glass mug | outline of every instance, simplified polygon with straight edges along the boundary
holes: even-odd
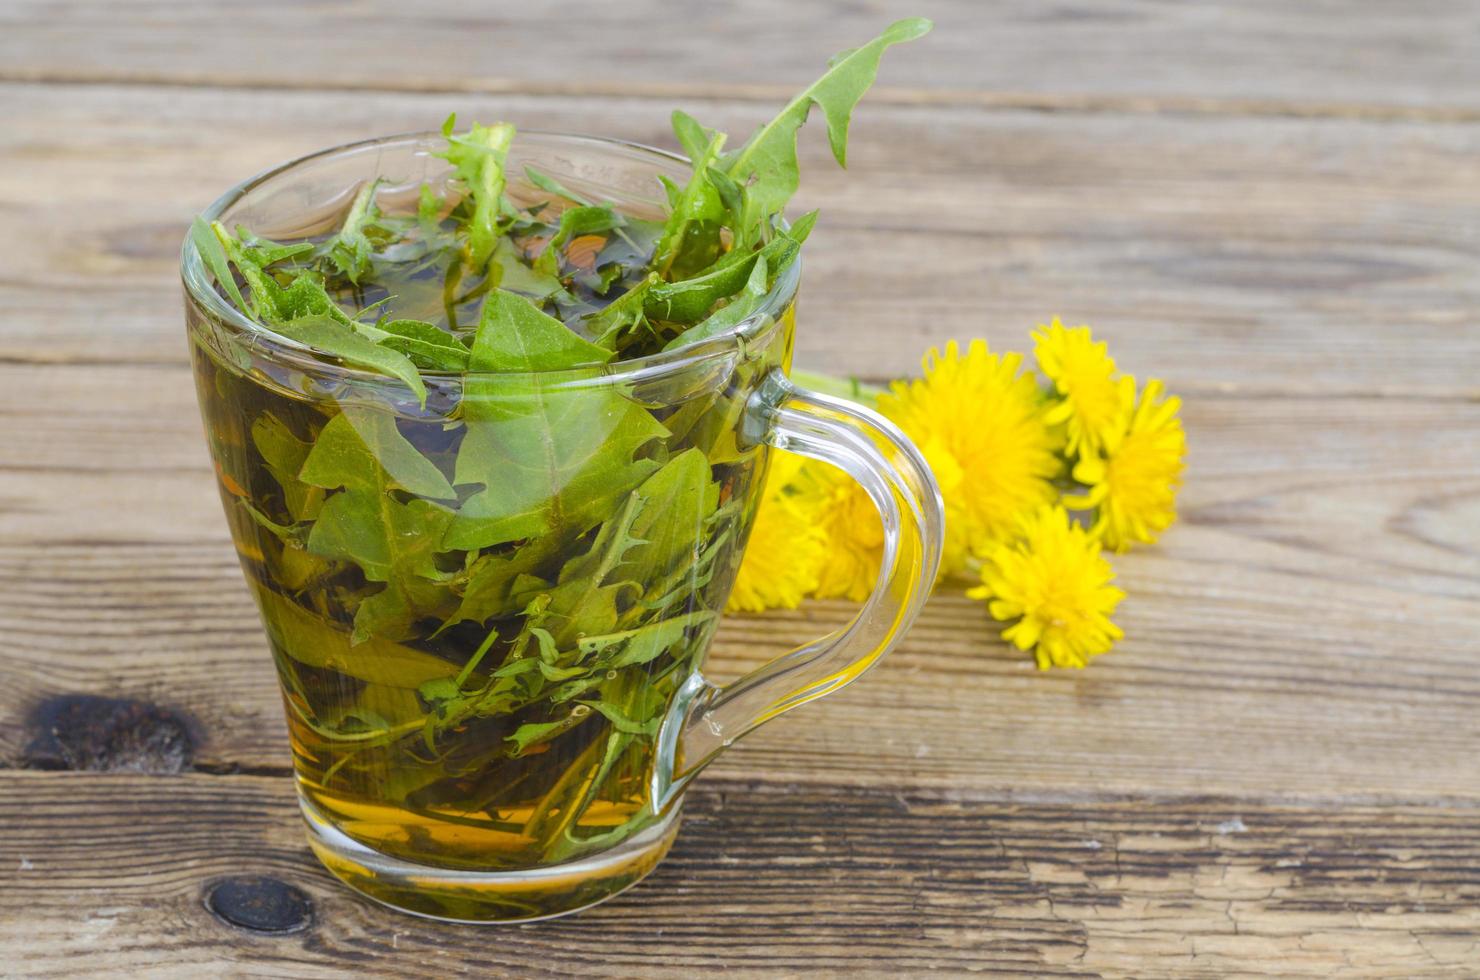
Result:
[[[526,921],[586,908],[636,883],[662,859],[676,835],[682,793],[694,776],[732,742],[770,718],[848,684],[896,644],[927,598],[939,564],[943,517],[939,491],[921,455],[889,421],[856,405],[799,389],[788,380],[800,260],[782,276],[761,309],[732,333],[645,358],[585,369],[476,375],[424,372],[425,406],[399,381],[349,366],[281,337],[227,304],[189,240],[182,253],[186,317],[200,404],[232,536],[266,629],[284,695],[299,795],[312,849],[332,873],[367,896],[404,911],[458,921]],[[827,461],[857,480],[877,507],[885,530],[881,570],[872,594],[849,624],[723,687],[708,682],[701,668],[745,545],[772,449]],[[203,215],[276,241],[332,233],[358,188],[377,176],[380,207],[413,210],[422,182],[447,189],[451,169],[433,154],[445,141],[432,132],[356,143],[309,155],[238,185]],[[508,157],[511,176],[535,166],[578,194],[609,200],[630,216],[662,217],[659,174],[683,184],[689,170],[682,158],[627,142],[522,132]],[[514,541],[487,547],[477,542],[490,499],[505,507],[523,497],[527,506],[561,515]],[[520,205],[548,196],[514,178],[507,193]]]

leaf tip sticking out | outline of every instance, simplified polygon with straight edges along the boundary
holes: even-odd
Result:
[[[192,221],[190,235],[197,252],[217,282],[226,292],[237,308],[244,310],[247,306],[237,284],[231,273],[229,256],[220,237],[224,230],[218,223],[208,223],[198,214]]]
[[[760,127],[734,155],[725,157],[723,169],[735,182],[748,188],[748,217],[764,217],[780,213],[799,186],[796,136],[815,104],[825,117],[830,148],[839,165],[845,165],[849,123],[853,109],[873,84],[883,52],[895,44],[916,39],[931,30],[931,22],[921,17],[893,22],[880,36],[857,48],[842,52],[830,60],[827,72],[792,99],[776,117]]]
[[[931,19],[920,17],[902,19],[893,23],[885,30],[885,36],[892,41],[905,41],[917,39],[930,32],[934,28]]]

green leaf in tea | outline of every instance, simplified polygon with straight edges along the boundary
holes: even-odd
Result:
[[[327,254],[337,269],[352,283],[358,284],[362,278],[371,274],[372,268],[370,258],[374,248],[365,231],[366,225],[380,215],[374,199],[380,179],[375,179],[364,184],[356,195],[345,218],[340,232],[329,244]]]
[[[417,215],[418,229],[423,241],[432,242],[438,239],[442,232],[441,223],[445,209],[445,202],[430,184],[423,183],[419,191]]]
[[[378,491],[390,488],[399,488],[424,497],[450,499],[456,496],[446,477],[401,434],[392,415],[385,411],[346,405],[321,431],[299,474],[304,482],[327,489]]]
[[[556,196],[564,198],[578,205],[590,205],[590,200],[573,192],[549,175],[530,166],[525,166],[524,171],[527,179],[536,187]]]
[[[690,448],[674,456],[635,491],[644,503],[632,524],[630,535],[640,542],[623,554],[619,569],[624,578],[643,583],[653,581],[672,569],[692,566],[695,548],[703,542],[703,524],[716,511],[720,490],[713,478],[709,461],[698,449]]]
[[[212,274],[215,280],[226,292],[238,309],[246,310],[247,306],[239,287],[230,269],[230,262],[226,251],[211,225],[198,216],[192,221],[191,232],[191,239],[203,261]]]
[[[857,49],[841,53],[832,60],[828,72],[796,96],[776,117],[759,128],[740,149],[722,163],[722,169],[739,184],[747,185],[749,220],[759,221],[781,212],[800,186],[796,141],[797,132],[806,121],[813,104],[824,114],[831,150],[840,166],[846,166],[847,137],[852,110],[874,82],[883,52],[891,46],[919,38],[930,31],[932,23],[922,17],[896,21],[882,35]]]
[[[490,271],[490,277],[498,280],[493,285],[507,292],[515,293],[539,305],[565,292],[565,288],[559,276],[536,268],[522,259],[517,248],[504,238],[496,246],[492,261],[498,272]]]
[[[349,561],[359,567],[368,581],[386,583],[386,588],[363,599],[356,614],[353,641],[358,644],[373,635],[390,635],[399,640],[413,620],[413,610],[452,609],[453,599],[447,578],[434,561],[454,512],[419,496],[403,503],[392,491],[403,490],[429,497],[450,498],[456,496],[446,478],[397,431],[393,418],[385,412],[348,407],[327,424],[301,468],[300,479],[311,485],[338,492],[326,497],[307,541],[308,551],[325,558]]]
[[[427,395],[426,387],[415,364],[406,355],[368,339],[336,318],[313,314],[274,324],[274,328],[283,336],[319,351],[339,358],[351,365],[384,373],[405,383],[412,391],[420,405],[425,406]]]
[[[488,552],[480,554],[471,564],[460,587],[461,598],[458,607],[445,621],[443,629],[468,621],[483,623],[492,618],[512,615],[524,606],[513,599],[515,583],[537,574],[552,564],[558,566],[562,546],[567,544],[560,536],[551,534],[540,537],[508,552]]]
[[[253,422],[251,430],[252,441],[268,470],[282,490],[286,510],[293,520],[298,522],[313,520],[317,515],[324,498],[324,489],[304,482],[298,475],[314,444],[299,439],[287,425],[270,412],[265,412]]]
[[[375,340],[380,346],[402,353],[420,369],[454,372],[467,371],[470,355],[468,347],[454,336],[425,321],[406,319],[378,322],[373,329],[384,335]]]
[[[721,230],[728,213],[720,194],[711,181],[708,172],[725,141],[724,133],[713,133],[705,146],[692,156],[693,172],[687,185],[671,202],[671,214],[656,245],[651,268],[666,279],[681,279],[709,265],[719,257],[723,246]],[[688,127],[694,121],[681,113],[674,113],[674,127],[681,140],[695,137]]]
[[[607,351],[615,351],[622,347],[624,339],[635,335],[644,327],[649,327],[644,310],[649,292],[663,280],[654,272],[632,287],[624,294],[601,310],[586,317],[583,326],[594,339],[595,345]]]
[[[705,157],[709,148],[718,139],[722,142],[725,135],[715,130],[702,126],[696,119],[681,110],[674,110],[670,117],[670,123],[676,138],[694,169],[699,170],[701,159]]]
[[[526,299],[500,289],[488,297],[473,345],[470,366],[474,372],[513,373],[558,371],[608,362],[613,353],[588,342],[571,331],[560,321],[542,312]]]
[[[412,646],[373,636],[356,645],[351,646],[351,636],[320,615],[275,592],[258,590],[257,596],[266,628],[275,646],[303,664],[316,670],[328,670],[372,685],[377,689],[403,689],[413,691],[424,681],[447,675],[448,665],[445,660]],[[420,728],[419,718],[414,727]]]
[[[759,255],[747,280],[744,290],[703,320],[676,336],[662,348],[667,351],[730,333],[762,306],[770,287],[769,265],[764,255]]]
[[[597,523],[656,466],[652,461],[636,457],[637,451],[668,432],[651,414],[611,387],[585,387],[527,372],[546,372],[600,363],[612,354],[579,337],[523,299],[500,291],[490,296],[472,349],[471,371],[510,374],[505,378],[469,378],[462,407],[467,430],[458,454],[454,478],[456,485],[482,487],[465,500],[447,535],[447,546],[465,549],[488,547],[561,529],[578,534]]]
[[[708,269],[693,278],[673,283],[659,283],[648,290],[644,298],[644,313],[651,318],[679,323],[693,323],[707,316],[717,304],[743,290],[757,262],[763,258],[776,276],[794,261],[802,242],[810,231],[812,222],[808,219],[805,224],[798,222],[800,228],[779,235],[758,251],[747,253],[732,252],[717,261]]]
[[[559,647],[568,648],[581,636],[592,633],[603,633],[617,628],[622,607],[630,605],[641,592],[640,583],[615,572],[631,550],[645,543],[632,529],[648,500],[635,490],[628,493],[620,509],[602,525],[586,554],[568,558],[553,584],[535,576],[527,575],[517,578],[511,588],[520,602],[532,602],[538,599],[543,603],[545,621],[549,622],[553,642]]]
[[[600,713],[610,721],[617,732],[651,737],[656,735],[661,721],[660,717],[655,716],[639,721],[627,716],[618,706],[600,701],[579,701],[578,704],[586,706]]]
[[[455,114],[444,122],[443,133],[448,140],[448,147],[443,156],[454,168],[457,176],[467,188],[473,199],[473,212],[467,224],[468,261],[475,270],[481,270],[492,253],[499,236],[498,223],[504,209],[505,161],[514,136],[514,127],[506,122],[484,127],[475,123],[466,134],[454,134]]]

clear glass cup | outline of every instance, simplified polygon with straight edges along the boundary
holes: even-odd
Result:
[[[186,317],[199,400],[231,532],[266,628],[285,700],[299,794],[312,848],[331,872],[362,893],[398,909],[454,921],[522,921],[577,911],[631,886],[655,866],[674,841],[683,789],[719,752],[766,720],[848,684],[896,644],[925,601],[938,567],[943,519],[939,491],[921,455],[891,423],[861,407],[797,388],[788,379],[800,261],[780,280],[763,308],[732,333],[663,354],[596,368],[534,374],[425,374],[425,406],[399,381],[351,367],[288,340],[229,306],[188,240],[182,254]],[[885,529],[881,576],[851,623],[723,687],[708,682],[701,667],[744,549],[771,451],[778,449],[833,463],[859,482],[877,507]],[[430,132],[330,148],[272,170],[225,193],[203,216],[278,241],[334,231],[357,189],[376,176],[382,209],[413,209],[422,183],[443,188],[452,177]],[[508,159],[511,176],[532,164],[571,189],[645,218],[661,215],[660,173],[682,183],[688,170],[682,158],[626,142],[521,132]],[[507,193],[523,204],[549,195],[514,177]]]

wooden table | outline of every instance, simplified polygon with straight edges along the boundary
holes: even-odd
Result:
[[[5,2],[0,9],[0,974],[297,976],[603,972],[688,976],[721,968],[762,974],[1002,971],[1045,975],[1473,975],[1480,970],[1480,6],[1457,2],[969,3],[591,4],[581,16],[525,3],[517,15],[484,3]],[[928,344],[975,335],[1018,350],[1046,316],[1091,322],[1130,372],[1163,377],[1184,399],[1191,458],[1180,523],[1159,547],[1119,559],[1126,641],[1087,671],[1044,673],[994,639],[980,605],[943,591],[894,655],[848,691],[770,725],[716,765],[693,792],[680,844],[659,871],[629,895],[571,920],[494,930],[431,924],[374,907],[331,881],[308,853],[295,810],[280,704],[263,637],[228,540],[200,433],[182,329],[175,256],[187,220],[227,185],[265,166],[330,142],[437,125],[447,113],[666,144],[672,105],[742,135],[837,50],[917,11],[939,20],[935,36],[887,56],[881,86],[858,113],[848,174],[833,169],[815,132],[806,138],[804,202],[824,212],[809,251],[799,363],[876,379],[909,370]],[[818,601],[797,612],[728,621],[712,662],[721,676],[740,672],[848,617],[848,605]]]

